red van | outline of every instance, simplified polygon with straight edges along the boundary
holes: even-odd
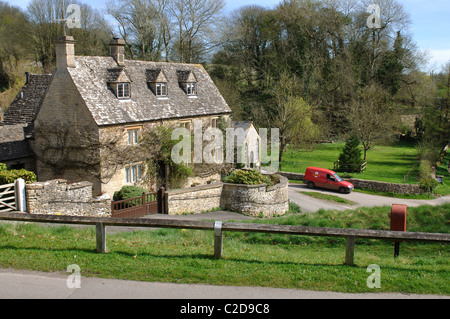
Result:
[[[304,183],[308,185],[309,188],[321,188],[335,190],[339,191],[341,193],[350,193],[354,190],[354,185],[346,181],[344,181],[333,171],[326,169],[313,167],[309,167],[306,171],[305,176]]]

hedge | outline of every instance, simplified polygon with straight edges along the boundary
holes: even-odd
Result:
[[[6,164],[0,163],[0,185],[9,184],[14,183],[16,180],[21,178],[25,180],[26,183],[32,183],[37,181],[37,179],[36,174],[30,171],[24,170],[26,169],[16,170],[8,170]]]

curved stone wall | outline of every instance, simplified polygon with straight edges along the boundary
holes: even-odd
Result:
[[[280,176],[280,183],[268,187],[267,184],[253,185],[245,185],[224,183],[223,186],[220,207],[227,211],[237,212],[256,217],[263,215],[265,217],[270,217],[278,215],[284,215],[289,209],[289,198],[288,187],[289,183],[287,178]]]

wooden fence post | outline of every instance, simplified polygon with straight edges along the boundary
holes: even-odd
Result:
[[[216,221],[214,225],[214,258],[217,259],[221,259],[223,251],[223,239],[222,222],[220,221]]]
[[[355,237],[353,236],[348,236],[346,239],[346,250],[345,265],[352,266],[354,265],[354,249]]]
[[[106,247],[106,236],[105,225],[102,223],[96,223],[96,231],[97,253],[103,253],[103,254],[107,252]]]
[[[161,187],[157,194],[158,204],[158,214],[166,214],[166,204],[165,197],[167,196],[165,192],[165,188],[163,187]]]

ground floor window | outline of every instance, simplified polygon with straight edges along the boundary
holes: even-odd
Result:
[[[129,184],[138,182],[138,181],[142,180],[143,176],[142,175],[142,164],[137,164],[128,166],[125,167],[126,183],[128,183]]]

